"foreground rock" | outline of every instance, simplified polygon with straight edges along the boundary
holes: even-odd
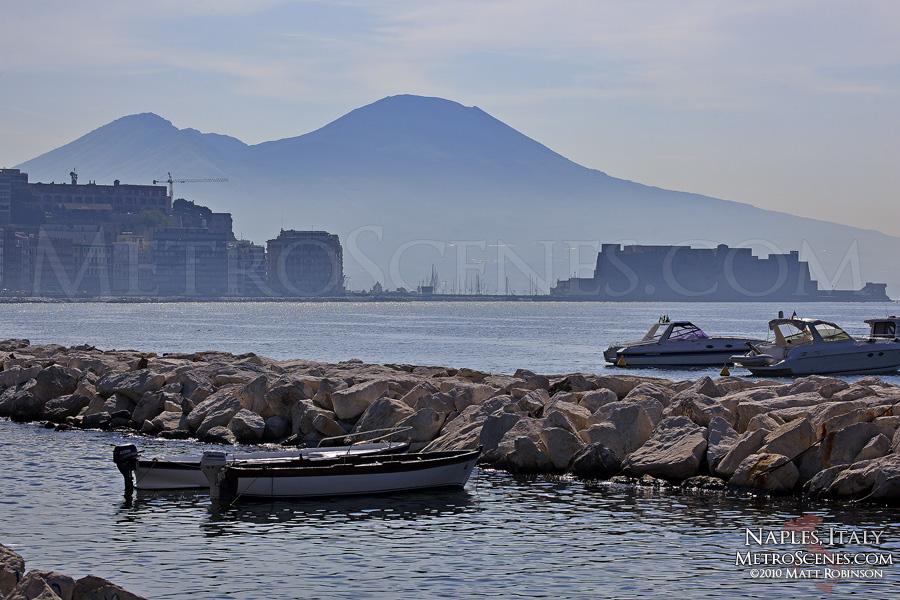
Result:
[[[0,416],[22,421],[49,421],[68,428],[126,429],[169,439],[193,438],[227,444],[244,443],[316,444],[330,437],[337,443],[346,436],[393,428],[402,430],[413,451],[483,448],[482,464],[517,473],[568,473],[588,479],[607,479],[621,474],[679,483],[689,480],[709,490],[725,484],[772,493],[804,493],[821,498],[861,498],[900,504],[895,480],[900,446],[900,388],[871,376],[849,383],[839,379],[814,376],[783,382],[727,377],[677,381],[618,373],[602,376],[582,373],[543,375],[522,369],[511,375],[433,366],[367,364],[354,360],[331,364],[297,359],[278,361],[252,354],[236,355],[218,352],[158,355],[130,350],[104,351],[88,346],[31,345],[25,340],[0,341]]]
[[[26,572],[24,558],[0,543],[0,598],[7,600],[108,600],[114,598],[121,600],[145,600],[142,596],[136,595],[105,579],[94,576],[87,576],[77,580],[64,574],[45,570],[32,570]]]

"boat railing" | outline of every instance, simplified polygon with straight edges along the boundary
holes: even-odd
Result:
[[[414,430],[412,426],[407,427],[370,430],[328,437],[318,441],[317,448],[328,448],[327,442],[340,440],[345,443],[339,445],[347,445],[350,440],[357,437],[366,436],[371,436],[371,434],[379,434],[354,443],[357,444],[386,440],[389,447],[396,441],[392,439],[395,435]]]

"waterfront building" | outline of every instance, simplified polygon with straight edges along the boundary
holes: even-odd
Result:
[[[265,248],[248,240],[238,240],[227,244],[227,259],[228,277],[227,294],[231,296],[253,297],[258,296],[271,296],[272,292],[267,283],[267,265]]]
[[[811,277],[808,263],[799,260],[799,253],[795,251],[785,254],[772,254],[765,258],[754,256],[750,248],[732,248],[722,244],[714,248],[694,248],[687,246],[656,246],[603,244],[597,258],[594,274],[589,278],[573,278],[557,282],[550,295],[560,299],[623,301],[871,301],[887,301],[886,284],[868,283],[860,290],[846,291],[822,291]]]
[[[100,185],[93,182],[86,184],[76,184],[77,177],[72,175],[72,183],[29,183],[28,187],[38,195],[43,210],[49,214],[60,208],[66,210],[91,209],[121,214],[126,213],[138,213],[144,210],[156,209],[166,214],[172,214],[172,200],[168,195],[166,186],[122,184],[116,179],[112,185]]]
[[[0,169],[0,226],[5,226],[11,223],[11,207],[12,191],[17,188],[27,186],[28,182],[28,174],[22,172],[18,169]]]
[[[153,286],[153,258],[149,236],[126,232],[117,235],[116,241],[111,243],[112,278],[111,285],[112,293],[131,296],[138,295],[150,295],[154,293]]]
[[[269,286],[275,295],[284,296],[335,296],[344,294],[344,284],[342,254],[342,248],[338,236],[322,231],[309,231],[281,230],[278,237],[267,241],[267,267]]]
[[[153,278],[156,294],[160,296],[202,296],[215,297],[225,295],[227,291],[227,246],[232,237],[229,233],[213,232],[206,228],[166,228],[153,232],[153,241],[151,245],[156,270]]]

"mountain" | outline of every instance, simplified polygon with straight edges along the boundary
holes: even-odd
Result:
[[[123,117],[57,149],[18,165],[34,181],[63,181],[75,166],[83,181],[145,183],[172,175],[187,178],[226,177],[229,183],[176,184],[175,194],[233,214],[236,234],[263,243],[283,229],[324,229],[341,236],[350,289],[363,289],[380,280],[388,288],[417,286],[436,268],[445,290],[471,288],[476,278],[487,291],[503,291],[509,286],[520,292],[533,285],[545,291],[559,279],[590,275],[599,243],[675,244],[713,247],[721,243],[753,247],[759,255],[800,251],[822,287],[858,288],[866,281],[887,282],[895,295],[900,294],[900,278],[892,258],[900,254],[900,238],[699,195],[646,186],[580,166],[478,109],[442,99],[404,95],[386,98],[353,111],[314,132],[251,146],[231,137],[175,128],[169,121],[150,113]]]

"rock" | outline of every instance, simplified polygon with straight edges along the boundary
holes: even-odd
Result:
[[[515,450],[516,440],[523,437],[529,438],[536,446],[541,443],[541,420],[524,417],[518,420],[513,427],[508,430],[498,444],[496,451],[492,456],[483,455],[484,462],[494,462],[502,467],[506,465],[510,456]],[[549,467],[550,464],[545,452],[541,448],[541,453],[544,459],[544,466]],[[496,461],[491,461],[491,457],[496,457]]]
[[[650,383],[641,383],[630,390],[623,400],[627,400],[635,401],[641,398],[649,397],[658,401],[664,406],[668,406],[672,395],[670,391],[658,385]]]
[[[30,345],[30,341],[28,339],[20,338],[11,338],[0,341],[0,351],[4,351],[9,352],[20,349],[20,348],[24,348]]]
[[[479,445],[483,446],[483,454],[489,462],[495,462],[499,457],[494,455],[501,441],[509,430],[522,418],[520,415],[501,411],[496,411],[485,419],[480,432],[479,441]]]
[[[583,449],[584,445],[582,441],[576,434],[569,430],[561,427],[543,427],[540,434],[540,437],[546,452],[547,457],[555,470],[561,472],[565,472],[570,464],[575,455]]]
[[[433,394],[427,394],[420,397],[413,406],[412,409],[416,411],[426,408],[430,408],[436,412],[446,415],[456,410],[456,405],[454,397],[447,393],[440,392]],[[403,400],[400,401],[405,403]]]
[[[723,418],[731,424],[735,422],[734,415],[726,408],[711,398],[702,394],[687,390],[677,394],[663,413],[663,417],[680,416],[685,416],[695,423],[703,427],[708,427],[711,420],[715,417]]]
[[[227,426],[230,429],[239,443],[256,443],[262,440],[264,436],[266,427],[265,420],[258,413],[242,408],[232,417]]]
[[[259,376],[247,384],[238,394],[238,399],[244,409],[255,413],[266,418],[275,414],[271,409],[266,399],[268,390],[268,379],[264,376]]]
[[[544,405],[550,401],[548,392],[543,389],[530,391],[517,401],[517,406],[521,411],[530,415],[536,417],[543,413]]]
[[[588,410],[572,402],[562,401],[558,398],[552,399],[544,406],[542,413],[548,415],[555,411],[562,413],[565,417],[574,427],[574,432],[589,427],[592,422],[592,415]]]
[[[757,401],[739,403],[734,411],[737,421],[735,428],[739,433],[746,431],[750,419],[759,414],[771,413],[776,410],[804,406],[817,406],[825,401],[817,392],[808,392],[800,394],[791,395]]]
[[[64,422],[66,418],[76,416],[90,404],[90,398],[77,393],[58,397],[50,400],[43,406],[42,417],[55,422]]]
[[[204,374],[197,371],[188,371],[177,376],[175,381],[182,384],[181,394],[196,405],[200,404],[205,399],[216,392],[216,388],[211,383],[208,377]]]
[[[44,402],[57,397],[74,393],[77,387],[78,381],[83,374],[77,369],[72,369],[58,365],[50,365],[35,375],[35,385],[32,392],[37,398]]]
[[[185,435],[190,434],[190,427],[188,423],[187,416],[181,411],[166,411],[161,413],[149,421],[145,421],[145,424],[149,422],[154,430],[153,432],[148,431],[144,433],[166,433],[179,432]]]
[[[454,398],[455,407],[457,411],[461,411],[471,405],[478,405],[497,394],[495,389],[487,385],[474,384],[470,385],[456,386],[450,395]],[[527,397],[532,396],[539,397],[543,394],[547,398],[545,389],[541,388],[524,394]]]
[[[123,600],[146,600],[146,599],[128,591],[104,579],[94,576],[87,576],[79,579],[75,583],[75,589],[72,596],[72,600],[108,600],[112,599]]]
[[[385,380],[373,380],[357,384],[349,388],[331,393],[331,399],[334,406],[334,412],[340,420],[353,420],[360,416],[377,399],[389,390],[389,382]]]
[[[128,398],[134,403],[138,402],[145,393],[159,391],[166,383],[165,375],[146,369],[139,371],[130,371],[122,373],[112,373],[101,378],[96,385],[98,393],[105,397],[118,393]]]
[[[243,387],[239,384],[233,384],[222,387],[202,401],[187,415],[187,423],[192,430],[198,431],[205,420],[212,414],[217,414],[217,422],[209,424],[206,429],[213,426],[222,426],[227,425],[228,420],[242,408],[237,396]]]
[[[619,463],[623,462],[627,456],[642,447],[653,435],[654,425],[646,411],[636,404],[622,402],[623,406],[615,410],[604,423],[593,425],[582,434],[582,438],[591,445],[600,444],[607,448],[616,458]]]
[[[398,423],[404,419],[411,416],[416,412],[401,400],[385,397],[381,397],[374,401],[362,414],[352,432],[372,431],[392,429]]]
[[[802,468],[802,474],[811,477],[819,471],[835,466],[851,464],[862,451],[873,439],[879,435],[889,436],[895,434],[891,428],[880,426],[870,422],[855,423],[835,432],[828,434],[822,441],[817,452],[805,458]]]
[[[714,417],[710,422],[708,428],[708,444],[706,458],[710,472],[715,472],[715,468],[737,442],[739,437],[731,425],[726,419],[719,417]]]
[[[112,421],[111,413],[104,411],[100,412],[87,415],[82,418],[81,426],[86,429],[109,429]]]
[[[325,410],[315,405],[312,400],[301,400],[293,404],[290,417],[291,427],[291,434],[298,437],[303,441],[317,441],[324,437],[321,433],[315,426],[315,419],[320,415],[325,415],[329,417],[334,417],[334,413]]]
[[[165,402],[162,398],[162,394],[146,393],[140,400],[134,408],[131,419],[141,427],[146,420],[151,420],[160,414],[165,408]]]
[[[707,376],[703,376],[686,389],[678,392],[672,399],[673,402],[683,397],[690,397],[697,394],[711,398],[716,398],[724,395],[722,391],[718,387],[717,383]]]
[[[246,385],[265,374],[265,369],[255,364],[246,362],[241,364],[232,364],[218,365],[210,371],[210,381],[214,387],[218,388],[223,386],[235,384]]]
[[[883,434],[878,434],[870,440],[868,444],[862,449],[852,461],[854,464],[859,462],[883,457],[891,451],[891,440]]]
[[[281,439],[288,435],[290,431],[290,423],[282,417],[276,415],[265,419],[265,424],[264,439],[269,441]]]
[[[231,430],[223,426],[217,425],[204,430],[203,428],[202,433],[198,431],[197,436],[199,440],[208,443],[216,443],[228,445],[233,445],[237,444],[237,438]]]
[[[440,393],[440,389],[433,383],[427,380],[421,382],[400,399],[411,408],[415,407],[418,400],[424,396],[436,394]]]
[[[348,385],[346,381],[342,380],[328,378],[324,378],[319,381],[318,389],[312,399],[316,405],[333,412],[334,406],[331,394],[336,391],[347,389]]]
[[[725,482],[716,477],[701,475],[697,475],[684,480],[681,485],[682,489],[689,490],[724,490],[726,486]]]
[[[760,489],[773,493],[788,493],[793,489],[799,479],[799,471],[786,455],[768,453],[751,454],[741,463],[728,483],[733,486]]]
[[[7,389],[0,397],[0,416],[8,416],[15,420],[19,420],[26,421],[36,419],[43,411],[44,407],[44,403],[31,392],[34,386],[34,380],[32,379],[24,384]]]
[[[5,371],[0,372],[0,388],[8,388],[21,385],[30,380],[35,378],[42,370],[40,365],[24,368],[19,366],[7,367]]]
[[[745,432],[750,432],[758,430],[769,432],[773,431],[784,425],[784,421],[774,413],[768,414],[763,413],[755,416],[747,424]]]
[[[288,419],[290,417],[294,405],[298,402],[311,399],[314,395],[310,387],[304,382],[292,382],[276,381],[268,391],[264,392],[262,406],[245,393],[245,402],[256,404],[263,411],[259,413],[266,418],[275,415]],[[256,380],[243,389],[242,394],[250,388],[249,394],[259,394],[261,383]],[[322,406],[313,399],[312,403]],[[263,376],[259,379],[266,380]],[[330,406],[330,401],[326,404]]]
[[[25,574],[25,562],[22,556],[0,543],[0,597],[5,598],[16,586]]]
[[[594,413],[603,406],[610,403],[619,401],[617,395],[611,390],[603,388],[604,389],[593,390],[585,392],[578,404],[592,413]]]
[[[38,599],[45,600],[71,600],[75,587],[75,580],[67,575],[52,571],[33,569],[26,573],[7,600],[34,600]]]
[[[427,407],[417,411],[412,415],[403,419],[396,424],[398,431],[411,426],[412,430],[401,434],[402,437],[405,437],[414,443],[425,442],[431,442],[439,433],[442,426],[445,421],[446,416]]]
[[[764,445],[759,449],[758,454],[780,454],[793,459],[808,449],[818,440],[809,420],[804,418],[795,420],[784,424],[769,433],[764,440]]]
[[[804,487],[804,493],[814,499],[840,498],[847,499],[865,498],[866,500],[886,502],[897,504],[900,493],[900,454],[890,454],[883,457],[865,461],[849,466],[838,466],[824,470],[811,479]]]
[[[574,456],[570,470],[573,475],[582,479],[596,480],[609,478],[616,475],[621,469],[621,464],[615,454],[600,443],[586,446]]]
[[[602,406],[592,414],[591,419],[594,423],[601,423],[607,420],[616,410],[633,406],[638,406],[645,410],[655,427],[662,418],[665,407],[657,400],[648,396],[643,396],[626,400],[609,403]]]
[[[312,424],[313,428],[319,433],[326,438],[332,438],[345,435],[348,433],[339,423],[324,412],[319,412],[313,419]]]
[[[439,436],[423,449],[423,451],[453,450],[474,449],[478,447],[482,428],[487,418],[496,411],[503,411],[504,407],[515,406],[516,400],[510,396],[503,395],[491,398],[480,405],[473,405],[468,407],[455,418],[446,422],[441,431]]]
[[[584,374],[570,374],[551,384],[548,389],[549,394],[552,396],[561,391],[568,392],[586,392],[600,387],[591,381]],[[619,385],[620,389],[623,385]],[[630,390],[632,386],[628,388]]]
[[[507,469],[513,473],[539,473],[546,472],[551,465],[546,455],[531,438],[524,436],[516,438],[513,442],[511,451],[505,455],[505,464]]]
[[[750,432],[746,432],[740,436],[732,447],[719,462],[715,469],[715,474],[726,480],[729,480],[743,461],[749,456],[756,453],[761,448],[766,436],[770,432],[763,430],[757,430]]]
[[[638,475],[646,474],[667,479],[683,480],[696,475],[707,447],[707,429],[697,425],[684,416],[664,418],[656,428],[648,442],[627,457],[622,465]]]

